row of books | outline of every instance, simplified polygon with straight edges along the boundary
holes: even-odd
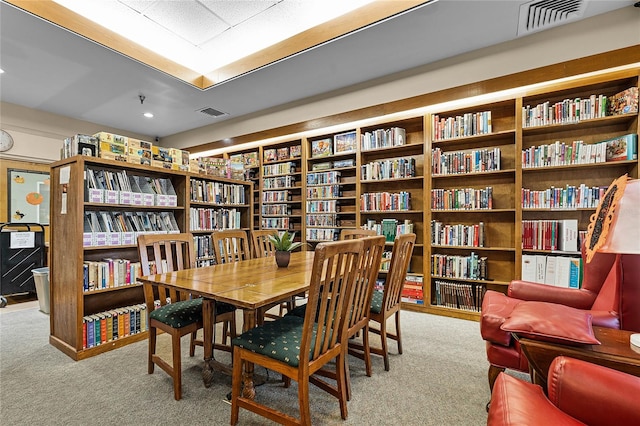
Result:
[[[136,284],[138,277],[142,276],[141,263],[127,259],[111,258],[106,258],[100,261],[83,261],[83,291],[87,292]]]
[[[194,235],[194,248],[196,259],[200,260],[200,259],[204,258],[213,257],[214,255],[213,247],[213,243],[211,235]]]
[[[145,304],[137,304],[116,309],[97,313],[96,314],[84,316],[82,323],[83,349],[87,349],[111,342],[125,337],[143,332],[148,330],[147,308]]]
[[[265,162],[277,161],[286,160],[292,158],[297,158],[301,157],[301,145],[295,145],[288,147],[272,148],[264,149],[263,154]]]
[[[190,230],[195,231],[199,231],[229,229],[241,229],[241,211],[234,208],[230,209],[220,208],[216,209],[208,208],[200,208],[190,207]]]
[[[340,159],[342,160],[326,161],[320,162],[316,162],[311,165],[311,170],[315,172],[317,171],[328,170],[334,168],[346,168],[355,166],[355,159]]]
[[[399,192],[401,193],[378,192],[374,193],[363,193],[360,197],[360,207],[362,212],[373,211],[406,211],[411,210],[411,193],[404,191]]]
[[[272,229],[290,229],[293,224],[288,217],[279,217],[275,218],[262,218],[261,223],[261,228]]]
[[[364,229],[373,230],[379,235],[383,235],[385,237],[385,241],[389,242],[393,242],[397,236],[414,232],[414,224],[408,219],[402,221],[392,218],[385,218],[378,223],[372,219],[367,220],[367,221],[363,227]]]
[[[363,181],[414,177],[416,176],[416,160],[412,157],[403,157],[399,158],[373,161],[367,164],[361,166],[361,178]]]
[[[268,178],[263,178],[263,189],[284,189],[291,188],[295,187],[295,183],[296,181],[295,176],[287,175],[289,176],[284,176]]]
[[[335,184],[340,183],[341,172],[337,171],[328,171],[326,172],[321,172],[307,173],[307,185],[318,185]]]
[[[132,175],[127,175],[126,171],[114,172],[103,170],[94,170],[88,167],[86,175],[87,185],[85,198],[88,202],[145,206],[165,206],[172,207],[177,205],[177,198],[171,179]]]
[[[306,202],[306,210],[307,214],[320,213],[335,213],[339,211],[338,200],[313,200]]]
[[[456,309],[475,312],[480,312],[484,295],[487,292],[485,286],[481,284],[471,283],[452,282],[436,280],[434,283],[434,299],[435,305]]]
[[[497,147],[494,148],[447,152],[443,152],[440,147],[432,149],[432,175],[444,175],[496,171],[501,170],[501,150]]]
[[[522,280],[561,287],[572,288],[580,288],[582,284],[582,258],[578,257],[557,256],[532,254],[522,254]]]
[[[202,202],[220,204],[246,204],[245,187],[244,185],[232,184],[220,182],[203,181],[198,179],[190,179],[191,197],[191,201],[198,202]]]
[[[433,127],[432,132],[433,140],[436,141],[461,137],[488,134],[492,132],[491,111],[483,111],[481,112],[467,113],[453,117],[442,118],[437,114],[433,114],[432,123]]]
[[[578,221],[574,219],[566,219],[562,220],[522,220],[522,248],[532,250],[547,250],[578,251]]]
[[[522,151],[522,167],[527,168],[546,167],[581,164],[594,164],[612,161],[620,161],[637,159],[637,134],[629,134],[592,144],[586,144],[582,141],[573,141],[571,145],[558,141],[552,144],[542,145],[537,147],[533,146]]]
[[[311,140],[311,158],[320,158],[334,155],[353,153],[356,151],[356,131],[350,131],[344,133],[336,134],[332,137],[328,137],[314,140]]]
[[[435,245],[455,246],[478,247],[485,247],[485,230],[484,221],[477,224],[468,225],[460,224],[445,224],[436,220],[431,220],[431,243]]]
[[[526,188],[522,188],[521,193],[521,207],[525,209],[537,209],[541,208],[558,209],[596,208],[605,192],[608,187],[588,187],[585,183],[578,186],[572,185],[567,185],[563,188],[557,188],[553,187],[542,190],[534,190]]]
[[[285,189],[281,191],[262,191],[262,203],[282,202],[291,201],[291,193]]]
[[[338,226],[338,220],[336,214],[315,214],[311,215],[306,215],[306,226],[327,227],[333,227]]]
[[[244,166],[244,168],[250,168],[259,167],[259,158],[258,151],[253,151],[251,152],[234,154],[229,157],[230,160],[235,163],[242,163]]]
[[[281,163],[266,165],[263,166],[263,176],[266,177],[272,176],[283,175],[297,172],[296,171],[296,163],[292,162],[288,162],[284,163]]]
[[[587,98],[565,99],[559,102],[552,103],[548,101],[534,106],[527,105],[522,108],[522,117],[523,127],[527,127],[574,123],[583,120],[599,118],[614,115],[638,112],[638,87],[632,87],[610,96],[602,94],[596,95],[591,95]]]
[[[86,211],[84,217],[83,244],[87,246],[129,245],[136,244],[137,235],[147,233],[176,233],[180,232],[173,212],[161,212],[129,211],[125,212],[111,211]]]
[[[324,229],[306,228],[306,241],[334,241],[338,240],[339,236],[339,229]]]
[[[361,136],[361,148],[363,151],[382,148],[401,146],[406,144],[406,130],[403,128],[397,127],[393,127],[388,129],[379,129],[364,132]]]
[[[285,204],[267,204],[262,206],[262,210],[261,208],[262,215],[270,216],[277,216],[292,215],[292,210],[291,205]]]
[[[456,278],[474,280],[486,280],[488,277],[488,257],[480,257],[477,253],[471,252],[469,256],[435,254],[431,256],[431,268],[433,276],[445,278]]]
[[[492,193],[493,195],[493,187],[488,187],[479,189],[473,188],[447,189],[431,189],[431,208],[434,210],[468,210],[489,209],[493,209]]]
[[[307,199],[319,199],[336,198],[342,196],[342,190],[340,185],[326,185],[322,186],[318,185],[320,186],[307,187],[307,194],[306,192]]]
[[[401,291],[401,301],[407,303],[420,304],[424,304],[423,280],[423,276],[414,274],[406,274],[405,281],[403,287]]]
[[[206,157],[202,157],[197,159],[191,160],[192,166],[190,171],[213,176],[239,180],[247,180],[251,175],[250,173],[246,173],[243,160],[236,158],[234,160],[230,159]]]

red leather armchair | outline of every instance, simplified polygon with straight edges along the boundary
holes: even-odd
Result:
[[[638,396],[640,392],[640,378],[618,371],[583,361],[560,356],[551,363],[548,378],[547,398],[540,386],[526,382],[503,373],[499,374],[493,390],[492,400],[486,424],[492,426],[503,425],[582,425],[587,424],[591,426],[607,425],[625,425],[640,424],[640,409],[638,405]]]
[[[640,263],[638,255],[622,255],[616,264],[616,254],[596,253],[591,263],[586,263],[583,249],[583,284],[581,289],[570,289],[518,280],[514,280],[509,285],[507,295],[494,291],[488,291],[485,295],[482,307],[480,324],[481,334],[486,343],[486,354],[490,365],[488,373],[489,383],[491,390],[499,373],[507,369],[528,372],[528,363],[518,344],[509,332],[504,331],[500,328],[516,306],[523,301],[540,301],[560,304],[587,311],[593,315],[593,325],[636,331],[640,331],[640,310],[637,306],[640,302]]]

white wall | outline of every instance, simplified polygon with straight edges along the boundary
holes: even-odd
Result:
[[[238,136],[415,96],[583,57],[640,44],[640,10],[624,8],[593,18],[562,26],[499,45],[451,58],[366,85],[344,90],[329,97],[320,97],[247,117],[222,122],[163,138],[160,144],[167,147],[186,148]],[[153,140],[152,136],[135,134],[94,123],[82,121],[6,103],[0,103],[0,126],[14,135],[15,147],[1,157],[47,162],[59,159],[59,150],[63,139],[77,133],[91,134],[103,130],[145,140]]]
[[[154,141],[151,136],[137,134],[85,121],[78,120],[9,103],[0,102],[0,127],[10,133],[14,140],[14,148],[4,153],[0,153],[0,158],[6,158],[47,163],[60,159],[60,150],[63,140],[78,133],[85,134],[94,134],[100,131],[105,131],[145,140]]]
[[[393,78],[381,79],[375,86],[348,90],[326,99],[316,99],[290,107],[261,114],[227,121],[162,138],[162,146],[185,148],[327,116],[450,88],[609,51],[640,44],[640,9],[621,8],[615,11],[571,24],[558,27],[526,37],[469,53],[418,68],[411,73],[403,73]]]

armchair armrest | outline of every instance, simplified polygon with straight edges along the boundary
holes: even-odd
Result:
[[[529,301],[537,301],[561,304],[578,309],[585,309],[587,310],[591,308],[597,295],[590,291],[583,289],[573,289],[553,286],[520,280],[512,280],[508,287],[508,296],[517,299]]]
[[[638,396],[640,392],[640,377],[635,376],[594,364],[579,360],[560,356],[551,363],[548,378],[548,396],[551,402],[563,412],[589,425],[634,424],[640,424],[640,410],[638,410]]]

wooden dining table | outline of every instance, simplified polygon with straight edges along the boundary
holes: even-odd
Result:
[[[204,351],[205,363],[203,370],[203,379],[205,386],[209,387],[213,379],[213,370],[221,370],[230,374],[231,369],[213,358],[213,316],[215,302],[224,302],[235,306],[243,311],[243,332],[252,328],[262,319],[258,317],[266,309],[308,290],[311,276],[314,255],[314,251],[293,252],[288,267],[277,267],[274,257],[257,258],[239,262],[216,265],[161,274],[151,275],[139,278],[141,282],[158,283],[184,291],[203,298]],[[246,365],[243,375],[243,395],[251,399],[255,396],[252,365]]]

